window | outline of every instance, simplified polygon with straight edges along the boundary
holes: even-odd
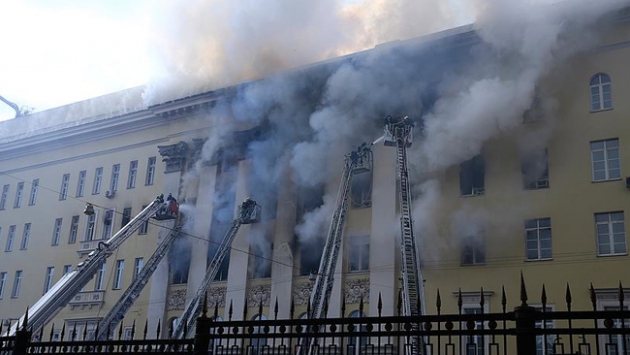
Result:
[[[134,263],[134,280],[139,275],[142,270],[142,269],[144,266],[144,261],[142,257],[138,258],[135,258]]]
[[[76,197],[82,197],[84,193],[86,177],[86,173],[87,174],[85,170],[79,172],[77,188],[76,193]]]
[[[350,238],[349,259],[349,272],[358,271],[365,271],[369,270],[369,236],[354,236]]]
[[[485,264],[485,244],[482,236],[470,236],[464,238],[462,250],[461,265],[472,265]]]
[[[369,354],[371,349],[368,349],[368,337],[364,336],[360,337],[355,336],[346,338],[347,340],[346,350],[346,354],[351,355],[356,355]],[[354,311],[349,314],[349,318],[362,318],[367,315],[359,311]],[[359,325],[354,327],[354,330],[358,332],[366,332],[366,325]]]
[[[95,282],[94,291],[98,291],[103,290],[103,285],[105,273],[106,264],[103,262],[97,272],[95,276]]]
[[[31,184],[31,190],[29,200],[29,205],[35,205],[37,197],[39,183],[39,179],[34,179]]]
[[[12,251],[13,247],[14,239],[15,235],[16,225],[11,225],[9,228],[6,245],[5,247],[5,251],[8,252]]]
[[[250,274],[252,278],[256,279],[263,278],[267,278],[271,277],[271,260],[273,253],[273,243],[268,242],[269,238],[267,238],[265,242],[251,245],[251,254],[252,259],[250,263]]]
[[[141,224],[138,233],[140,235],[147,234],[148,230],[149,219],[147,218],[145,218],[144,222]],[[146,206],[142,206],[142,210],[143,210],[148,206],[144,205]]]
[[[484,160],[482,155],[478,155],[460,165],[460,191],[462,196],[468,196],[483,195],[485,191],[484,181],[485,177],[485,167]]]
[[[0,272],[0,299],[2,299],[4,295],[4,289],[5,289],[7,273],[5,272]]]
[[[115,290],[121,289],[122,285],[123,274],[124,268],[124,260],[117,260],[116,263],[116,269],[113,287],[114,291]]]
[[[113,194],[117,189],[120,172],[120,164],[114,164],[112,168],[112,172],[110,186],[110,190],[108,191]]]
[[[90,241],[94,239],[95,226],[96,216],[96,212],[95,214],[88,216],[85,235],[85,241]]]
[[[526,260],[543,260],[552,258],[552,244],[551,223],[550,218],[542,218],[540,219],[531,219],[525,221],[526,247]]]
[[[606,338],[605,346],[606,352],[604,353],[611,355],[618,355],[623,354],[625,349],[626,355],[630,354],[630,335],[613,334]],[[620,318],[614,318],[613,321],[613,328],[622,328],[622,323]],[[619,311],[619,306],[608,306],[604,307],[604,311]],[[630,320],[626,319],[625,318],[623,326],[626,328],[630,328]],[[622,310],[627,311],[627,307],[624,306]],[[625,345],[624,342],[624,337],[625,339]]]
[[[7,185],[4,185],[2,190],[2,194],[0,198],[0,210],[4,210],[6,207],[6,202],[8,198],[8,194],[10,185],[9,184],[5,184]]]
[[[52,285],[53,278],[54,274],[54,267],[47,267],[46,272],[45,280],[44,281],[44,285],[43,294],[46,294]]]
[[[22,270],[19,270],[15,272],[15,276],[11,297],[16,299],[19,295],[23,272]]]
[[[484,355],[484,340],[482,335],[473,335],[471,336],[466,336],[462,337],[463,344],[461,345],[465,348],[464,354],[469,355]],[[464,306],[463,309],[463,314],[469,315],[470,314],[480,314],[481,310],[479,306],[473,307],[468,307]],[[480,321],[474,321],[474,329],[482,329],[484,323]]]
[[[169,279],[172,284],[186,284],[188,280],[188,276],[190,267],[190,263],[192,252],[192,247],[188,238],[180,239],[178,243],[173,243],[168,249],[168,258],[167,256],[169,271]]]
[[[590,81],[591,109],[592,112],[604,110],[612,109],[611,82],[610,78],[607,74],[601,73],[597,73]]]
[[[109,239],[111,235],[114,216],[114,210],[106,210],[105,213],[103,223],[103,228],[102,239]]]
[[[325,237],[318,236],[307,240],[300,240],[298,239],[300,255],[300,275],[304,276],[313,273],[317,273],[319,268],[320,261],[322,256],[325,244]]]
[[[593,181],[598,181],[615,180],[621,178],[619,148],[619,141],[616,139],[610,139],[590,142],[592,166],[592,177]]]
[[[596,231],[597,237],[598,255],[602,256],[605,255],[626,254],[626,246],[624,220],[624,212],[612,212],[610,213],[599,213],[595,214]]]
[[[21,207],[22,200],[24,187],[24,182],[20,182],[19,184],[18,182],[16,193],[14,204],[14,208],[18,208]]]
[[[127,188],[134,188],[136,183],[137,172],[138,168],[138,161],[136,160],[130,162],[130,166],[128,179]]]
[[[93,195],[98,194],[100,193],[102,181],[103,173],[103,167],[98,167],[100,168],[96,168],[93,186],[92,193]]]
[[[76,216],[72,216],[68,244],[72,244],[76,242],[78,232],[79,224],[79,215],[74,215]]]
[[[55,246],[59,244],[59,239],[60,241],[62,222],[62,218],[56,218],[54,224],[52,240],[52,245]]]
[[[64,265],[63,270],[63,275],[65,275],[71,272],[72,270],[72,266],[70,265]]]
[[[66,200],[68,192],[69,181],[70,179],[70,174],[63,174],[62,179],[59,196],[59,200]]]
[[[522,173],[524,188],[527,189],[540,189],[549,187],[549,182],[548,159],[547,151],[546,149],[540,152],[535,152],[527,155],[522,161]]]
[[[21,250],[25,250],[28,248],[29,238],[30,240],[31,223],[25,223],[24,225],[23,234],[20,247]]]
[[[554,342],[557,336],[550,334],[545,336],[543,335],[536,335],[536,355],[543,355],[554,354]],[[538,319],[535,323],[535,328],[540,329],[553,329],[553,320],[546,320],[543,324],[543,320]],[[553,308],[549,307],[545,307],[545,312],[551,312]],[[543,312],[543,307],[533,307],[538,311]]]
[[[156,157],[149,157],[148,160],[147,170],[146,174],[145,185],[153,185],[155,177],[156,161]]]
[[[123,209],[121,224],[121,228],[122,228],[128,224],[130,222],[131,218],[131,211],[132,211],[131,207],[129,207]]]
[[[359,173],[355,173],[352,179],[351,194],[351,208],[366,208],[371,206],[372,178],[371,170],[367,172]]]

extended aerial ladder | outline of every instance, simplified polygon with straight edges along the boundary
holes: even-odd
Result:
[[[355,150],[345,156],[343,169],[334,212],[330,224],[326,241],[313,287],[310,302],[310,314],[308,315],[310,319],[317,319],[324,318],[327,307],[333,287],[334,275],[339,253],[345,223],[349,195],[353,177],[355,173],[364,172],[368,171],[372,169],[372,156],[371,145],[364,143]],[[313,354],[315,347],[311,345],[312,339],[305,337],[300,348],[300,353],[304,353],[308,348],[308,354]]]
[[[27,314],[23,315],[8,331],[9,335],[15,335],[18,327],[24,324],[24,318],[28,313],[28,327],[35,334],[53,318],[92,278],[109,256],[143,224],[151,217],[159,220],[176,219],[176,201],[169,195],[169,200],[165,203],[163,195],[160,195],[114,235],[106,241],[99,243],[97,248],[89,253],[86,260],[79,263],[75,269],[62,277],[57,283],[28,310]],[[86,213],[94,213],[93,206],[89,204],[86,208]]]
[[[111,309],[107,315],[98,323],[97,330],[96,339],[106,339],[119,323],[138,297],[146,285],[159,264],[167,254],[169,248],[178,235],[182,227],[180,224],[171,229],[144,266],[117,302]]]
[[[207,290],[217,274],[225,257],[229,251],[232,243],[241,225],[254,223],[259,221],[261,208],[254,200],[247,198],[239,207],[237,216],[233,221],[206,270],[204,278],[194,296],[186,307],[173,333],[174,338],[179,339],[190,336],[193,331],[195,322],[202,309],[203,301]]]
[[[401,215],[400,220],[401,234],[400,247],[402,259],[401,269],[403,286],[402,292],[403,316],[417,316],[423,314],[424,298],[423,280],[418,262],[416,243],[413,232],[411,209],[412,204],[407,162],[407,148],[412,144],[414,123],[406,116],[398,117],[387,116],[386,121],[384,145],[389,146],[395,146],[397,153],[397,180],[399,192],[398,201]],[[407,355],[423,354],[422,338],[412,337],[406,347]]]

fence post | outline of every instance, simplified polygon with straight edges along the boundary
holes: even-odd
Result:
[[[537,312],[535,308],[531,307],[527,304],[527,294],[523,277],[521,273],[521,305],[514,308],[516,331],[517,355],[527,355],[536,354],[536,337],[535,330],[536,316]]]
[[[204,355],[208,354],[209,343],[210,337],[210,329],[209,322],[211,321],[207,316],[207,292],[205,293],[203,302],[202,315],[196,319],[196,325],[194,341],[194,351],[195,355]]]

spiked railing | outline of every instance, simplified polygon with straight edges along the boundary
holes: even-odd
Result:
[[[364,317],[365,303],[361,297],[356,304],[347,304],[343,298],[341,308],[344,315],[347,308],[357,307],[361,318],[294,319],[295,305],[290,303],[289,319],[278,319],[280,305],[276,299],[268,319],[233,321],[233,302],[229,303],[227,321],[218,322],[219,308],[215,303],[213,316],[208,316],[208,302],[205,296],[200,316],[197,320],[194,339],[172,339],[170,333],[163,337],[160,321],[157,325],[157,339],[146,339],[149,325],[145,320],[142,332],[138,331],[135,320],[108,332],[110,340],[90,341],[88,331],[75,323],[69,326],[62,324],[60,332],[52,326],[45,340],[42,329],[32,335],[28,316],[22,320],[15,336],[0,337],[0,354],[53,353],[144,353],[148,352],[226,355],[291,355],[299,353],[305,337],[318,340],[314,353],[324,355],[353,355],[357,354],[384,355],[404,354],[411,337],[422,337],[428,354],[505,354],[528,355],[539,353],[608,355],[627,353],[626,341],[630,340],[630,328],[626,328],[630,314],[626,309],[625,291],[621,283],[617,287],[598,290],[591,284],[588,290],[591,310],[575,311],[572,287],[566,285],[564,299],[550,300],[546,285],[541,285],[540,300],[531,301],[541,307],[531,307],[524,278],[521,274],[519,300],[509,307],[506,291],[502,287],[500,297],[500,311],[493,313],[486,312],[492,292],[480,287],[478,292],[457,290],[451,303],[445,300],[441,291],[436,291],[434,312],[416,317],[402,316],[383,316],[383,297],[379,294],[374,315]],[[597,294],[603,292],[609,297],[616,294],[616,306],[614,310],[603,309]],[[0,335],[8,329],[5,323],[0,321]],[[479,302],[471,306],[469,297],[472,293]],[[245,305],[242,312],[245,320],[251,305]],[[255,308],[260,315],[264,310],[261,302]],[[445,305],[454,312],[445,312]],[[549,308],[550,303],[555,305],[556,309]]]

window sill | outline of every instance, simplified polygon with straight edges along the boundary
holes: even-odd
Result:
[[[478,193],[476,194],[470,194],[464,195],[460,195],[460,197],[464,198],[468,198],[480,196],[484,196],[486,194],[484,193]]]
[[[553,261],[553,258],[541,258],[537,259],[527,259],[523,260],[526,262],[540,262],[549,261]]]
[[[626,252],[622,253],[618,253],[602,254],[598,254],[597,257],[613,257],[622,256],[626,256],[629,254]]]
[[[363,269],[361,270],[349,270],[348,273],[350,274],[354,274],[369,273],[369,269]]]
[[[619,181],[623,180],[623,177],[619,177],[621,178],[608,179],[602,180],[593,180],[590,182],[595,183],[601,183],[612,182]]]
[[[463,263],[459,265],[462,267],[469,267],[482,266],[486,266],[486,263],[480,263],[464,264]]]
[[[612,108],[607,108],[596,110],[590,110],[590,113],[596,113],[608,111],[612,111],[614,108],[610,107]]]

